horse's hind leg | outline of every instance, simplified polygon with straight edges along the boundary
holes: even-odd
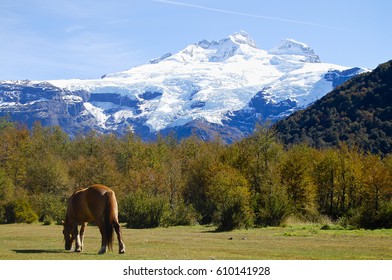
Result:
[[[113,225],[114,228],[117,235],[117,237],[119,245],[119,253],[121,254],[125,253],[125,245],[122,239],[122,236],[120,226],[118,222],[114,222]]]
[[[104,225],[102,221],[96,221],[97,225],[99,228],[102,238],[101,244],[101,248],[98,253],[99,254],[105,254],[107,252],[106,235]]]

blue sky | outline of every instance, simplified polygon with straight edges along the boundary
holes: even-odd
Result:
[[[282,39],[291,38],[305,43],[314,49],[322,61],[348,66],[358,66],[372,68],[383,62],[392,59],[392,2],[383,0],[325,0],[321,1],[299,0],[294,1],[272,0],[267,1],[261,0],[222,1],[212,0],[105,0],[0,0],[0,80],[15,79],[47,80],[52,79],[85,78],[98,78],[104,74],[126,70],[169,52],[175,53],[188,45],[203,40],[218,40],[243,29],[255,40],[259,48],[267,50],[277,45]]]

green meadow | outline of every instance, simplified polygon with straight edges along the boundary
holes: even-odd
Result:
[[[62,232],[62,226],[54,225],[47,226],[39,224],[8,224],[0,226],[0,260],[136,260],[222,260],[226,259],[255,260],[357,260],[365,259],[370,260],[392,259],[392,230],[388,229],[366,230],[350,230],[332,226],[327,227],[317,224],[298,224],[281,227],[271,227],[236,230],[228,232],[216,232],[214,227],[202,226],[191,226],[148,229],[134,229],[122,228],[124,240],[126,244],[126,253],[122,255],[117,253],[117,239],[114,243],[114,250],[104,255],[97,255],[100,245],[100,235],[97,227],[93,226],[87,227],[84,245],[84,251],[80,253],[65,251]]]

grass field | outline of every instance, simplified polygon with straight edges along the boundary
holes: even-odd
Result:
[[[0,225],[0,260],[23,260],[27,259],[42,260],[62,259],[99,260],[115,260],[119,259],[128,260],[138,259],[155,260],[159,259],[176,260],[184,260],[237,259],[246,260],[250,259],[257,260],[300,260],[304,259],[333,260],[350,260],[367,259],[371,260],[392,259],[392,230],[356,230],[334,229],[322,230],[320,225],[313,224],[263,228],[244,230],[237,230],[230,232],[215,232],[213,227],[198,226],[145,229],[138,230],[122,228],[127,252],[121,256],[117,252],[117,240],[114,244],[114,251],[103,255],[97,255],[100,245],[100,236],[97,226],[87,226],[84,248],[83,253],[65,252],[61,226],[54,225],[46,226],[38,224],[12,224],[10,225]]]

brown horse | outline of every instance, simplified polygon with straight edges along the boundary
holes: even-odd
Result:
[[[63,221],[64,228],[63,232],[65,240],[65,249],[70,251],[74,240],[75,240],[75,252],[81,252],[83,248],[84,231],[88,222],[95,222],[99,228],[102,238],[101,249],[99,250],[99,254],[105,254],[108,248],[112,251],[113,235],[113,228],[116,232],[119,244],[119,254],[125,253],[125,246],[122,240],[122,236],[120,226],[118,220],[118,208],[115,193],[107,187],[102,185],[93,185],[93,186],[75,191],[69,199],[67,209],[65,221]],[[78,225],[81,225],[80,235],[78,231]]]

